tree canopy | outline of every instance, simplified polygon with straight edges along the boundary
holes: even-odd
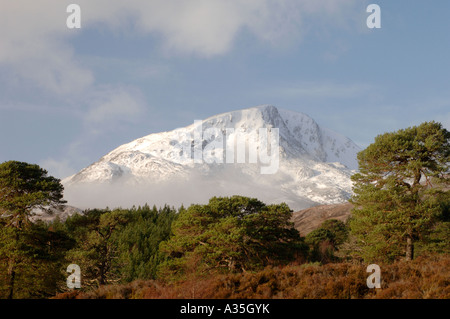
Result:
[[[15,161],[0,163],[0,243],[0,261],[4,264],[0,268],[3,279],[6,283],[6,288],[0,287],[5,290],[8,298],[13,298],[27,290],[21,288],[30,286],[30,280],[34,278],[35,293],[43,295],[54,293],[54,288],[50,283],[55,282],[55,265],[52,258],[60,254],[61,248],[69,245],[68,238],[57,232],[48,232],[44,225],[33,223],[31,219],[35,214],[37,209],[47,211],[64,203],[63,196],[63,187],[58,179],[47,175],[47,171],[34,164]]]
[[[48,211],[65,203],[63,199],[63,187],[59,179],[46,175],[49,173],[44,169],[40,168],[38,165],[15,161],[9,161],[0,164],[0,215],[2,219],[7,221],[7,224],[15,227],[21,229],[24,225],[29,223],[30,219],[35,213],[36,208],[44,211]]]
[[[244,271],[262,266],[274,262],[292,260],[296,254],[301,254],[302,243],[298,232],[290,221],[291,211],[286,204],[268,206],[256,199],[239,196],[231,197],[214,197],[205,205],[193,205],[181,213],[177,220],[173,224],[173,237],[161,245],[161,251],[166,255],[167,259],[161,266],[161,272],[168,276],[173,275],[177,276],[187,273],[190,268],[200,271]]]
[[[120,282],[127,282],[138,279],[155,279],[157,267],[161,260],[159,252],[159,244],[170,237],[172,221],[177,217],[177,210],[168,206],[159,209],[145,205],[141,207],[128,209],[100,210],[87,210],[81,215],[75,215],[68,218],[62,226],[72,237],[78,245],[66,253],[67,260],[80,266],[83,271],[83,286],[96,286]]]
[[[414,242],[433,222],[442,209],[441,202],[449,183],[450,141],[450,134],[440,123],[432,122],[426,122],[420,125],[377,136],[374,142],[358,154],[359,172],[351,177],[354,182],[354,195],[351,201],[355,206],[350,223],[351,230],[364,248],[364,259],[385,259],[392,260],[403,254],[408,261],[414,257]]]

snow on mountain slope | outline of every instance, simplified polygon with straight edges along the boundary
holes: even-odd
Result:
[[[302,209],[318,204],[330,204],[344,202],[351,194],[350,176],[357,167],[356,154],[360,149],[349,139],[339,134],[320,127],[313,119],[304,114],[281,109],[270,105],[264,105],[216,115],[182,128],[167,132],[151,134],[120,146],[78,173],[63,180],[66,198],[70,204],[79,207],[132,206],[146,203],[160,205],[168,204],[176,206],[194,203],[206,203],[210,197],[238,195],[255,197],[267,203],[285,202],[293,209]],[[261,173],[269,165],[276,168],[274,173]],[[250,148],[258,155],[252,161]],[[276,154],[279,154],[279,162],[274,162]],[[269,144],[274,141],[277,132],[277,144]]]

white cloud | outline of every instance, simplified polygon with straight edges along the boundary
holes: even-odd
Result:
[[[52,158],[48,158],[48,159],[41,161],[39,164],[41,167],[47,170],[49,175],[61,179],[65,178],[74,174],[76,171],[71,165],[70,161],[68,159],[62,160],[56,160]]]
[[[92,88],[95,79],[92,71],[79,62],[70,41],[72,37],[99,27],[105,27],[113,32],[119,32],[123,29],[146,35],[152,35],[160,39],[160,47],[171,54],[192,54],[204,57],[209,57],[226,53],[232,49],[234,40],[241,30],[247,30],[259,39],[277,45],[283,42],[297,42],[308,29],[303,23],[304,19],[312,17],[324,24],[332,26],[347,21],[343,17],[351,14],[357,0],[171,0],[131,0],[127,1],[111,0],[79,0],[75,2],[81,6],[81,30],[69,30],[66,25],[67,14],[66,7],[73,1],[65,0],[42,0],[38,1],[20,0],[1,0],[0,19],[0,67],[6,67],[10,76],[16,77],[25,82],[29,81],[38,87],[54,94],[65,95],[81,94],[85,89]]]
[[[21,0],[10,1],[2,0],[0,15],[0,66],[6,66],[7,71],[13,76],[25,81],[30,81],[35,85],[56,94],[78,93],[93,83],[93,76],[91,71],[81,66],[75,61],[73,50],[63,41],[71,35],[65,24],[66,13],[64,1],[48,0],[33,1],[33,2]]]
[[[132,121],[144,111],[145,105],[139,91],[138,90],[134,90],[122,88],[112,88],[97,92],[91,103],[91,107],[88,111],[85,117],[86,124],[97,124],[106,122],[110,125],[118,121],[125,121],[127,122]]]
[[[246,29],[260,39],[276,44],[287,38],[292,42],[296,42],[301,38],[301,34],[307,30],[302,23],[306,16],[312,17],[327,25],[344,25],[345,17],[354,13],[352,9],[358,1],[354,0],[204,0],[132,0],[125,2],[121,1],[101,0],[92,1],[86,0],[77,1],[86,15],[83,21],[88,26],[102,23],[116,30],[132,21],[139,32],[157,34],[161,39],[166,52],[195,54],[201,56],[212,56],[228,52],[232,47],[235,38],[240,30]]]

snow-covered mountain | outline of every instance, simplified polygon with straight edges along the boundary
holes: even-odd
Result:
[[[182,204],[205,203],[213,196],[224,196],[239,195],[255,197],[269,204],[285,202],[293,209],[297,210],[320,204],[340,203],[348,199],[351,193],[351,175],[357,167],[356,154],[360,149],[350,139],[322,127],[307,115],[282,109],[269,105],[264,105],[216,115],[183,128],[179,128],[172,131],[152,134],[120,146],[80,172],[63,180],[65,188],[65,197],[71,205],[84,208],[91,207],[125,207],[147,203],[159,206],[166,203],[177,207]]]

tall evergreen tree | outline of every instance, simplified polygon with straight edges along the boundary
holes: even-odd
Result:
[[[121,231],[117,233],[114,239],[118,246],[119,253],[117,262],[121,265],[120,272],[123,281],[128,282],[138,279],[155,279],[157,268],[161,260],[159,249],[160,243],[168,239],[171,233],[171,227],[172,221],[177,217],[177,211],[167,205],[159,209],[155,206],[151,209],[147,204],[142,207],[130,210],[130,220]]]
[[[119,267],[117,267],[116,262],[119,253],[117,244],[114,240],[114,235],[119,232],[129,220],[129,214],[127,210],[115,210],[111,211],[94,209],[85,211],[83,215],[75,215],[67,219],[65,224],[77,243],[76,247],[71,250],[66,254],[66,258],[72,263],[79,265],[82,271],[83,286],[98,286],[120,281]]]
[[[9,161],[0,164],[0,226],[1,236],[0,259],[4,259],[7,265],[6,276],[8,294],[7,298],[13,298],[15,294],[15,288],[17,273],[19,269],[24,269],[31,266],[29,264],[35,254],[27,239],[32,232],[32,218],[35,214],[37,210],[48,211],[65,203],[63,199],[63,187],[59,180],[49,175],[46,170],[39,167],[38,165],[15,161]]]
[[[440,123],[432,122],[426,122],[420,125],[377,136],[374,142],[358,154],[359,172],[351,177],[354,182],[354,195],[351,200],[355,205],[350,223],[351,231],[359,240],[364,247],[364,259],[385,259],[392,260],[403,254],[408,261],[414,258],[414,242],[423,230],[429,227],[442,208],[440,200],[446,191],[445,187],[449,185],[450,134]]]

